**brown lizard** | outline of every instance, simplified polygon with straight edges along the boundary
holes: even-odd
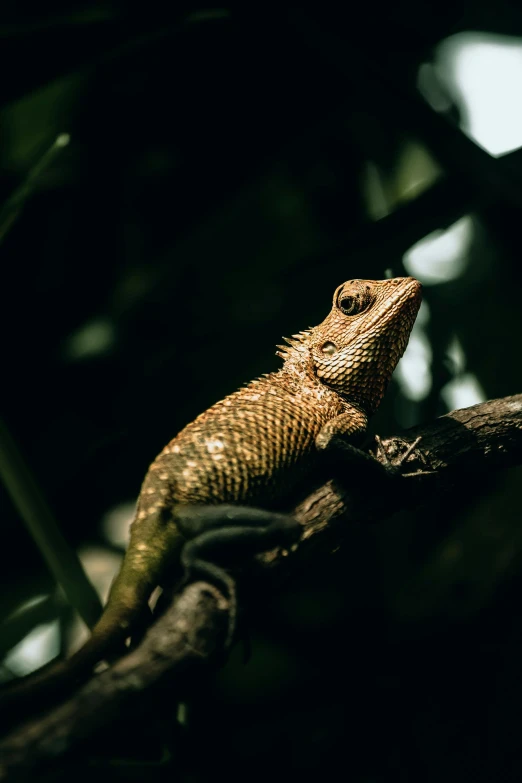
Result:
[[[256,505],[282,510],[282,500],[338,439],[349,448],[365,433],[369,416],[377,409],[393,372],[404,351],[421,302],[421,284],[413,278],[396,278],[380,281],[350,280],[335,290],[331,312],[320,325],[294,335],[277,353],[285,361],[280,370],[257,379],[209,408],[188,425],[165,447],[147,471],[139,497],[129,545],[120,571],[111,588],[108,603],[88,642],[69,659],[52,664],[7,688],[0,699],[1,707],[26,694],[29,698],[70,685],[93,671],[94,666],[131,635],[145,612],[152,592],[168,574],[179,573],[180,563],[190,570],[195,563],[219,580],[220,570],[213,570],[208,556],[216,542],[227,547],[227,530],[229,544],[253,531],[247,554],[295,541],[297,523],[277,511],[255,509]]]

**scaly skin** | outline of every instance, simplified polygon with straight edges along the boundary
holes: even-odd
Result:
[[[376,411],[397,363],[404,351],[421,302],[421,285],[412,278],[397,278],[383,281],[352,280],[341,285],[334,294],[332,311],[320,325],[293,336],[278,353],[285,361],[280,371],[260,377],[211,407],[183,429],[152,463],[142,485],[129,546],[120,572],[113,585],[105,611],[87,643],[67,661],[59,663],[16,684],[6,695],[20,695],[24,690],[33,698],[37,691],[54,690],[91,673],[93,666],[128,635],[147,607],[147,601],[168,570],[170,583],[178,565],[184,539],[178,526],[185,504],[218,504],[229,503],[277,508],[303,475],[312,470],[321,452],[338,435],[353,440],[365,431],[368,417]]]

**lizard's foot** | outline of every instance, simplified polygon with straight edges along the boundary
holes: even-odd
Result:
[[[389,485],[390,480],[395,480],[400,474],[392,463],[387,464],[378,460],[374,455],[356,447],[349,443],[340,436],[334,436],[323,453],[324,459],[328,460],[329,468],[341,483],[347,482],[351,485],[358,483],[367,483],[373,487],[383,484]]]
[[[254,555],[280,546],[289,547],[297,541],[301,534],[301,525],[290,516],[254,508],[228,505],[205,506],[188,506],[178,507],[176,516],[178,525],[184,536],[189,539],[182,549],[181,561],[185,571],[185,582],[200,577],[217,587],[229,601],[229,624],[226,642],[226,648],[230,645],[236,628],[237,604],[235,581],[223,566],[222,561],[232,566],[240,564]]]
[[[207,534],[202,534],[201,536],[185,544],[181,554],[181,561],[184,568],[184,575],[180,587],[184,586],[199,579],[216,587],[225,597],[228,602],[228,626],[225,644],[225,650],[229,648],[232,642],[236,627],[237,609],[237,600],[236,585],[234,580],[224,567],[199,556],[199,549],[201,544],[205,547],[206,541],[199,541]]]
[[[420,441],[420,437],[411,443],[400,438],[393,438],[386,442],[386,447],[380,437],[376,435],[377,449],[379,456],[364,451],[346,442],[340,435],[332,438],[327,448],[323,453],[329,460],[335,476],[342,482],[348,479],[352,485],[357,482],[367,482],[376,487],[383,484],[389,486],[391,482],[396,482],[401,479],[436,473],[430,467],[426,457],[422,451],[417,448]],[[407,472],[404,469],[405,464],[416,461],[421,464],[416,470]]]
[[[436,472],[431,470],[426,457],[422,450],[417,448],[418,445],[422,439],[420,436],[410,443],[398,437],[395,437],[388,440],[386,446],[377,434],[375,440],[377,444],[377,450],[381,458],[381,462],[388,471],[395,473],[402,477],[412,477],[432,474]],[[408,462],[416,462],[420,465],[417,469],[411,472],[405,472],[402,467]]]

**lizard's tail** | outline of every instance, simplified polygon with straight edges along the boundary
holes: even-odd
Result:
[[[120,570],[111,588],[106,607],[91,636],[79,650],[66,660],[54,661],[35,672],[9,684],[0,690],[0,730],[8,729],[20,719],[42,711],[51,702],[55,704],[69,692],[89,678],[95,666],[113,653],[123,649],[124,643],[134,630],[147,620],[149,597],[159,582],[164,571],[167,551],[169,563],[179,561],[174,550],[180,550],[182,539],[173,542],[173,528],[166,529],[158,519],[148,519],[144,525],[134,523],[131,529],[131,540]],[[144,531],[145,524],[148,530]]]

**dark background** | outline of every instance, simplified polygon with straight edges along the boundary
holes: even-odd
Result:
[[[279,366],[273,346],[286,336],[325,318],[336,285],[351,277],[382,278],[387,270],[420,277],[428,306],[419,337],[432,379],[414,396],[398,376],[372,426],[383,435],[442,414],[452,407],[446,384],[472,378],[478,393],[461,405],[520,392],[522,163],[517,150],[494,159],[465,136],[467,104],[440,79],[441,42],[463,31],[511,36],[522,49],[522,12],[515,4],[459,1],[449,4],[399,3],[302,12],[249,7],[209,10],[123,2],[3,3],[0,12],[0,199],[6,200],[61,132],[71,133],[71,142],[38,179],[34,192],[1,246],[2,414],[70,544],[90,553],[90,569],[112,573],[118,547],[101,522],[109,513],[133,503],[148,465],[167,441],[198,413],[245,381]],[[498,780],[522,774],[520,698],[521,582],[520,469],[480,478],[449,508],[444,499],[414,514],[397,515],[378,528],[353,530],[343,548],[254,620],[253,657],[244,667],[239,650],[214,681],[204,682],[171,765],[142,774],[147,778],[205,781],[215,777],[338,776],[363,783],[415,780]],[[0,488],[3,546],[0,609],[4,618],[36,596],[52,596],[30,622],[48,623],[59,613],[63,631],[71,617],[6,491]],[[432,231],[448,229],[464,217],[471,237],[457,265],[437,282],[402,263],[405,253]],[[152,727],[145,718],[143,748],[138,717],[131,742],[106,735],[104,756],[153,757],[170,726]],[[3,654],[15,642],[6,622],[1,644]],[[512,104],[522,103],[522,82],[514,82]],[[129,771],[111,769],[107,779],[131,779]],[[4,678],[18,673],[11,654],[4,667]],[[461,347],[458,361],[447,348],[456,338]]]

